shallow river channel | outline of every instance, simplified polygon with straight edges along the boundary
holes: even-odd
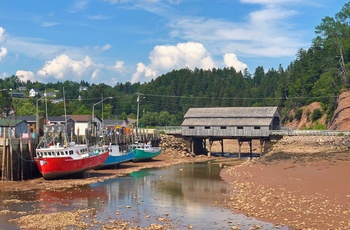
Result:
[[[47,213],[68,211],[89,208],[95,208],[97,213],[95,218],[99,221],[109,222],[111,218],[130,220],[134,226],[148,227],[151,223],[164,224],[160,221],[165,218],[171,221],[171,225],[176,229],[231,229],[233,225],[245,230],[257,225],[263,229],[274,229],[274,225],[253,219],[240,214],[235,214],[223,205],[223,200],[228,199],[229,187],[219,176],[220,168],[218,164],[209,162],[204,163],[192,163],[176,165],[164,168],[154,169],[147,169],[132,173],[128,176],[109,180],[87,186],[61,191],[33,191],[1,193],[0,210],[21,211],[30,212],[34,210],[38,213]],[[0,214],[0,229],[20,229],[16,225],[8,222],[8,218],[13,218],[19,216],[12,214]],[[20,200],[25,202],[14,202],[4,203],[3,200]]]

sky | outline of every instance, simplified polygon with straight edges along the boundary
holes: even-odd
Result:
[[[196,69],[205,69],[233,67],[238,71],[243,71],[246,67],[251,75],[259,65],[266,70],[280,67],[287,68],[290,63],[295,60],[297,51],[302,48],[307,50],[315,37],[315,27],[327,16],[333,17],[347,1],[341,0],[48,0],[0,0],[0,79],[16,75],[23,81],[37,81],[45,83],[70,81],[79,82],[83,80],[93,84],[103,83],[112,86],[121,83],[147,82],[171,71],[183,68]]]

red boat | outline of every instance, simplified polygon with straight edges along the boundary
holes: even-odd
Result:
[[[45,179],[53,179],[65,177],[74,174],[80,173],[96,167],[105,162],[109,154],[108,148],[97,146],[90,146],[86,144],[80,144],[78,145],[73,142],[68,142],[65,134],[65,129],[63,125],[52,126],[46,127],[45,134],[41,141],[44,146],[36,148],[36,155],[34,159],[39,170]],[[60,139],[64,143],[59,143]]]

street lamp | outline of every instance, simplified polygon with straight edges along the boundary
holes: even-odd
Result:
[[[136,135],[138,139],[138,134],[139,120],[139,108],[140,100],[141,100],[145,98],[146,97],[143,97],[140,99],[140,94],[138,94],[137,101],[137,117],[136,124],[137,122],[136,127]]]
[[[102,100],[98,102],[93,104],[92,115],[92,120],[93,124],[95,119],[93,118],[95,117],[94,110],[95,105],[99,104],[108,99],[112,99],[114,97],[109,97],[105,98]],[[93,131],[93,134],[95,134],[94,130],[95,132],[95,127],[94,125],[93,129],[94,128],[92,131]]]
[[[39,116],[38,105],[38,101],[44,98],[46,98],[46,94],[44,94],[44,96],[37,99],[36,100],[36,133],[35,137],[36,143],[37,145],[39,138]]]

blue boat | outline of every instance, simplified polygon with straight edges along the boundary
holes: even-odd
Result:
[[[111,144],[107,146],[109,151],[109,153],[108,157],[104,163],[97,168],[100,168],[114,166],[116,166],[121,163],[133,160],[135,156],[135,149],[130,148],[123,150],[122,150],[121,146],[120,146],[116,144]]]

